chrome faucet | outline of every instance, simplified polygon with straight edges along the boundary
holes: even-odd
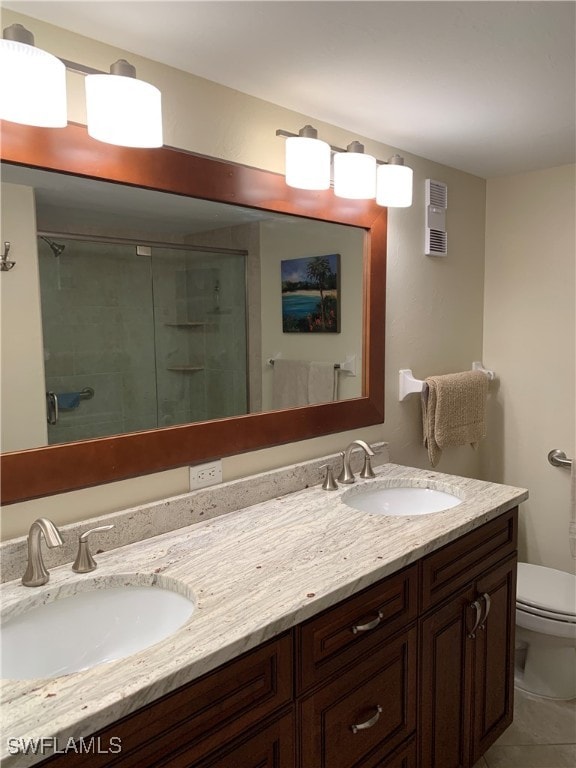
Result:
[[[355,478],[350,466],[351,454],[355,447],[358,446],[363,449],[365,457],[364,467],[361,471],[359,476],[363,478],[370,478],[375,476],[371,467],[370,458],[376,454],[367,443],[360,438],[351,442],[346,449],[344,453],[343,465],[342,470],[337,479],[340,483],[347,484],[351,484],[355,482]]]
[[[41,545],[41,535],[43,533],[47,546],[51,548],[63,545],[63,541],[57,528],[51,521],[45,518],[39,518],[32,523],[29,530],[28,539],[28,562],[26,571],[22,578],[22,585],[29,587],[41,586],[49,581],[49,573],[44,564],[42,556]]]

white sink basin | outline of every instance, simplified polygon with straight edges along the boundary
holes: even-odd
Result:
[[[121,586],[85,591],[32,608],[2,623],[0,675],[3,679],[32,679],[56,677],[88,669],[97,665],[126,657],[156,643],[172,634],[188,620],[194,609],[193,601],[174,591],[151,586]]]
[[[349,506],[361,511],[388,516],[411,516],[424,515],[448,509],[461,503],[462,499],[448,492],[431,488],[424,488],[408,486],[392,487],[373,487],[367,486],[363,489],[355,488],[345,492],[342,496],[342,501]]]

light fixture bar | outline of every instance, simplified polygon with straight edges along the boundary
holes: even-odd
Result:
[[[59,57],[60,60],[69,71],[84,75],[95,74],[106,74],[106,72],[75,62]]]
[[[398,154],[394,154],[389,160],[384,161],[376,158],[377,165],[400,164],[404,164],[404,158]],[[276,135],[288,138],[298,137],[300,134],[287,131],[283,129],[276,129]],[[344,153],[348,151],[348,149],[329,144],[331,151],[335,153]]]

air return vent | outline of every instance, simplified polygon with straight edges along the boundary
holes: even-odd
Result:
[[[426,185],[426,194],[425,198],[426,206],[425,251],[426,255],[442,256],[447,254],[446,210],[447,208],[447,185],[442,182],[427,179],[425,183]]]

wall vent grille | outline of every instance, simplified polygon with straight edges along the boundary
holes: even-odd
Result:
[[[446,221],[447,199],[447,184],[427,178],[425,199],[426,207],[425,248],[425,254],[433,256],[442,256],[447,255],[447,242]]]
[[[447,255],[447,233],[442,231],[435,230],[427,228],[426,233],[427,237],[426,244],[426,255]]]
[[[427,180],[427,205],[431,205],[436,207],[447,208],[447,185],[444,183],[431,180]]]

